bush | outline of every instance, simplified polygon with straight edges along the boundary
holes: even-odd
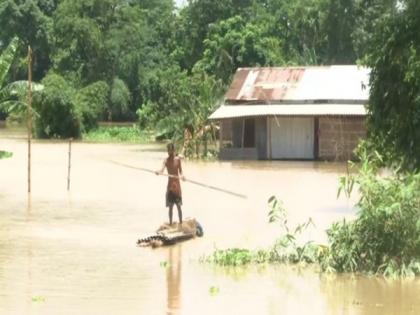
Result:
[[[129,105],[131,101],[131,95],[129,89],[123,80],[118,78],[114,78],[111,89],[110,102],[108,110],[108,113],[110,120],[120,120],[136,118],[132,114],[130,115]]]
[[[64,78],[57,74],[51,73],[46,76],[42,82],[45,88],[42,92],[36,94],[34,98],[34,107],[39,116],[35,119],[35,131],[37,136],[41,138],[57,138],[80,137],[82,126],[82,113],[77,107],[74,101],[75,90]]]
[[[354,182],[359,188],[361,197],[357,205],[359,209],[358,217],[352,222],[343,221],[335,224],[327,231],[330,244],[330,248],[327,255],[321,260],[321,264],[324,269],[329,268],[342,272],[354,271],[379,274],[390,276],[408,276],[420,274],[420,173],[393,174],[387,177],[379,176],[370,159],[365,158],[362,163],[360,172],[348,181],[341,181],[348,184]]]
[[[75,100],[77,109],[82,113],[83,129],[82,131],[88,131],[92,129],[97,127],[97,122],[104,117],[106,107],[107,99],[109,92],[109,87],[107,83],[103,81],[98,81],[81,89],[77,94]]]

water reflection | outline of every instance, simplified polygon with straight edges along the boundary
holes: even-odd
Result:
[[[321,293],[326,296],[329,314],[379,315],[390,314],[417,314],[420,309],[420,301],[417,296],[420,292],[420,279],[414,280],[394,280],[375,277],[366,277],[355,275],[321,275],[319,286]]]
[[[27,213],[27,220],[31,219],[30,218],[31,213],[32,209],[32,195],[29,193],[27,196],[27,205],[26,209]]]
[[[169,247],[168,250],[168,264],[166,274],[167,296],[167,315],[176,315],[181,314],[181,283],[182,263],[181,258],[182,244],[177,245]]]

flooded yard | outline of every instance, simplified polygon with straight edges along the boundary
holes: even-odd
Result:
[[[29,198],[27,192],[27,146],[24,139],[0,132],[0,150],[12,151],[14,157],[0,161],[0,314],[280,314],[402,314],[420,314],[420,280],[389,280],[359,276],[318,274],[314,270],[283,266],[253,266],[245,268],[224,268],[200,263],[199,259],[216,248],[237,247],[255,248],[271,245],[280,229],[267,221],[267,199],[274,194],[284,202],[292,225],[312,217],[316,227],[307,231],[307,238],[326,243],[325,229],[334,221],[354,216],[356,196],[337,199],[338,177],[345,173],[345,165],[336,163],[276,161],[270,162],[205,162],[183,161],[184,174],[188,178],[246,195],[246,200],[188,183],[183,183],[183,217],[195,217],[204,227],[204,237],[170,247],[154,249],[136,247],[136,240],[154,231],[167,217],[164,196],[167,178],[116,165],[112,161],[154,170],[159,168],[166,155],[163,145],[135,145],[72,143],[71,191],[67,192],[67,171],[68,143],[38,140],[32,147],[32,192]]]

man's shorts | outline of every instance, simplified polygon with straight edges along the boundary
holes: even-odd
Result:
[[[180,206],[182,205],[182,197],[169,190],[166,193],[166,207],[168,207],[172,205],[176,204]]]

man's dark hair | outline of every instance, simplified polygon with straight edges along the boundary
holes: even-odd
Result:
[[[175,145],[172,143],[168,143],[167,146],[167,150],[171,150],[175,151]]]

